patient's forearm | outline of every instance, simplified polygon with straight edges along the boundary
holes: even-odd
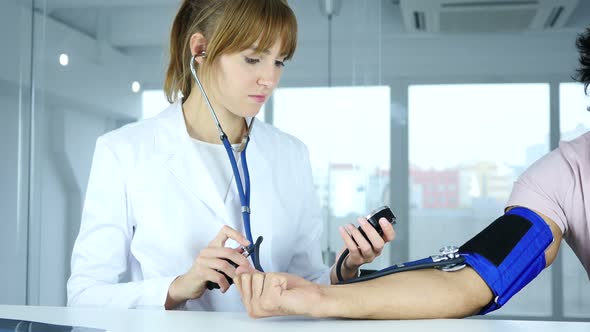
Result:
[[[347,285],[326,286],[322,289],[321,304],[313,306],[312,316],[320,317],[334,317],[388,319],[450,318],[455,317],[464,317],[475,314],[484,306],[492,300],[492,292],[475,271],[470,268],[455,272],[447,272],[431,269],[399,273],[365,282]]]

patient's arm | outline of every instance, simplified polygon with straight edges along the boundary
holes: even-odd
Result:
[[[326,288],[322,289],[318,305],[309,306],[315,311],[310,315],[321,317],[341,317],[371,319],[406,319],[463,317],[475,314],[492,300],[492,292],[472,268],[467,268],[459,271],[450,273],[434,269],[412,271],[395,274],[365,282]]]
[[[433,269],[403,272],[365,282],[343,285],[320,286],[291,275],[276,273],[245,273],[237,277],[237,285],[249,314],[253,317],[263,317],[279,315],[305,315],[317,317],[340,317],[366,319],[406,319],[466,317],[477,313],[492,300],[492,292],[486,284],[472,268],[466,268],[455,272],[445,272]],[[542,216],[550,226],[555,240],[546,251],[547,266],[554,262],[562,236],[560,230],[554,222]]]
[[[465,317],[476,313],[492,299],[492,293],[477,273],[469,268],[450,273],[433,269],[403,272],[365,282],[343,285],[331,285],[327,286],[315,284],[295,276],[281,273],[242,273],[234,280],[242,296],[242,300],[250,316],[256,318],[281,315],[304,315],[316,317],[340,317],[366,319],[405,319],[459,317]]]

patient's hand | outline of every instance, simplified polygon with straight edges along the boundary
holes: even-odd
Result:
[[[243,304],[246,308],[249,315],[254,318],[259,318],[272,316],[293,315],[312,315],[311,308],[319,303],[321,294],[321,286],[315,284],[297,276],[285,273],[262,273],[251,269],[243,268],[238,268],[234,281],[241,295]]]

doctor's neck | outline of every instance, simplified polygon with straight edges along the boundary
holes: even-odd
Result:
[[[205,142],[215,144],[222,144],[219,136],[219,132],[211,113],[198,90],[194,90],[182,105],[183,113],[188,134],[193,138]],[[241,143],[242,139],[246,132],[247,128],[245,119],[232,113],[226,109],[211,101],[214,109],[223,129],[231,144]]]

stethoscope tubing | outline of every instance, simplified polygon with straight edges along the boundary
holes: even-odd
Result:
[[[195,56],[191,56],[190,65],[191,72],[210,112],[213,118],[221,139],[229,158],[237,187],[241,205],[241,211],[246,238],[250,241],[251,244],[249,252],[254,253],[251,256],[255,268],[260,271],[264,272],[260,264],[259,257],[259,247],[263,238],[259,236],[255,242],[252,235],[250,219],[250,176],[247,164],[246,151],[250,138],[250,134],[254,121],[252,120],[248,127],[247,135],[240,152],[240,156],[244,178],[244,184],[242,184],[242,178],[240,175],[236,159],[231,145],[228,138],[223,129],[204,88],[197,74],[194,64],[195,60]]]

